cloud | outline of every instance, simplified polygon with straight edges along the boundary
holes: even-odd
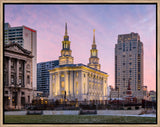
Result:
[[[37,62],[47,61],[52,60],[56,60],[60,56],[61,46],[62,48],[61,42],[63,39],[65,22],[69,23],[68,24],[68,31],[71,43],[72,55],[74,58],[75,63],[82,63],[87,64],[89,61],[91,45],[93,40],[93,29],[96,29],[96,42],[102,70],[106,72],[110,75],[108,83],[114,85],[114,49],[117,42],[118,34],[126,34],[132,32],[138,32],[144,45],[144,84],[151,85],[154,90],[155,88],[155,73],[156,69],[154,65],[156,61],[155,46],[156,41],[155,37],[156,33],[155,28],[156,19],[155,6],[141,5],[116,5],[112,4],[108,5],[68,5],[70,4],[64,5],[52,4],[50,5],[6,5],[5,10],[5,22],[9,22],[13,26],[19,26],[24,25],[37,30],[37,53],[38,55]]]

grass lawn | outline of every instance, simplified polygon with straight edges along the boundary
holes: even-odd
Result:
[[[6,115],[5,118],[5,123],[156,123],[156,118],[154,117],[144,117],[126,116],[108,116],[90,115],[25,115],[21,116],[17,115],[17,116],[10,115]]]

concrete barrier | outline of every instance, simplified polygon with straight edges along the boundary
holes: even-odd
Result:
[[[6,115],[26,115],[27,113],[27,111],[7,111],[3,113]]]
[[[27,113],[27,115],[42,115],[43,113],[43,111],[41,110],[28,110]]]
[[[138,115],[143,111],[141,110],[98,110],[97,113],[99,115]]]
[[[58,111],[52,110],[44,110],[43,113],[43,115],[78,115],[79,114],[79,110],[62,110]]]
[[[97,110],[97,115],[139,115],[142,111],[143,110]],[[43,110],[42,116],[43,115],[79,115],[79,112],[81,111],[77,110],[58,110],[60,111],[52,110]],[[27,113],[27,111],[7,111],[6,110],[5,115],[26,115]]]
[[[79,115],[86,115],[93,114],[97,114],[97,110],[80,110],[79,113]]]

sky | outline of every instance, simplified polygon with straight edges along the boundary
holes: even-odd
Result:
[[[156,90],[156,5],[150,4],[25,4],[9,4],[5,6],[4,15],[4,22],[10,23],[11,27],[20,26],[24,25],[33,29],[37,31],[37,63],[42,62],[54,60],[58,60],[62,46],[62,43],[65,31],[65,23],[67,21],[68,33],[71,43],[72,56],[74,57],[74,63],[81,63],[85,64],[85,65],[89,63],[90,51],[93,40],[93,29],[95,29],[95,36],[98,52],[99,62],[101,65],[101,70],[109,74],[108,85],[114,85],[115,76],[114,69],[114,54],[115,46],[119,34],[128,34],[132,32],[138,33],[140,35],[140,39],[143,43],[144,49],[144,85],[148,85],[148,90]]]

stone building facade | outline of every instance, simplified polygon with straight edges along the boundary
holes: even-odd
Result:
[[[36,79],[37,73],[37,65],[36,67],[37,63],[37,31],[33,29],[23,25],[24,26],[18,26],[12,27],[9,23],[5,23],[4,26],[4,43],[6,44],[13,43],[17,43],[25,49],[27,49],[27,50],[32,52],[30,53],[34,56],[32,60],[32,70],[31,68],[32,75],[32,79],[30,80],[33,80],[31,85],[36,88],[37,82],[37,77]]]
[[[30,103],[32,102],[33,94],[33,86],[31,85],[32,83],[32,75],[31,71],[32,67],[32,61],[33,55],[32,57],[31,52],[25,49],[18,44],[16,43],[11,43],[4,46],[4,104],[6,109],[19,109],[23,108],[25,104]]]
[[[100,101],[107,100],[107,90],[108,74],[104,72],[94,69],[82,64],[73,64],[69,65],[65,65],[61,66],[61,65],[57,67],[52,70],[50,70],[50,98],[59,99],[64,99],[65,93],[66,95],[66,99],[70,100],[68,101],[74,100],[83,101],[87,100],[88,101],[96,101],[96,100]]]

